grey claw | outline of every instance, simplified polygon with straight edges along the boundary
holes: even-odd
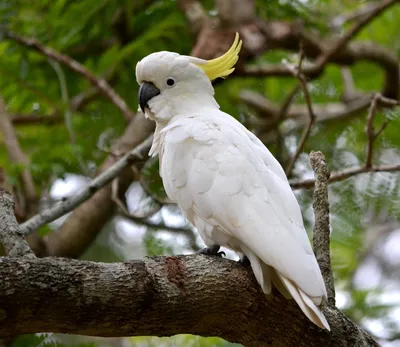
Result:
[[[243,264],[245,266],[249,266],[251,265],[250,261],[248,257],[244,255],[244,256],[239,259],[238,262],[239,263]]]
[[[196,252],[196,254],[201,254],[211,256],[217,256],[219,257],[226,256],[225,252],[221,251],[219,253],[220,246],[218,245],[214,245],[210,247],[207,247]]]

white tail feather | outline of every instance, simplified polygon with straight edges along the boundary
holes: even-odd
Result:
[[[320,309],[313,301],[310,297],[299,288],[291,281],[281,274],[277,273],[283,283],[303,312],[312,322],[321,328],[330,331],[330,327],[325,317]]]
[[[322,312],[318,306],[316,306],[322,302],[322,297],[310,297],[305,293],[290,280],[281,274],[273,268],[265,263],[249,249],[243,245],[241,247],[244,254],[249,258],[253,272],[264,293],[268,295],[271,291],[271,281],[284,297],[288,299],[292,297],[296,302],[306,316],[315,324],[320,328],[330,330],[330,326]]]
[[[269,294],[272,288],[271,285],[270,271],[268,271],[270,267],[267,268],[265,264],[249,249],[243,245],[241,247],[244,254],[248,257],[254,274],[257,281],[260,285],[262,289],[265,294]]]
[[[270,267],[271,271],[271,280],[274,285],[279,291],[286,299],[292,299],[292,297],[288,290],[282,281],[278,273],[274,268]],[[269,267],[268,265],[264,265],[264,267],[268,266]]]

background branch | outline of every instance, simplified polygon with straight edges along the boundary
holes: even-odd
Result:
[[[10,161],[16,165],[21,166],[21,174],[20,174],[25,200],[25,212],[28,217],[37,211],[38,199],[33,179],[29,167],[30,164],[28,159],[20,147],[17,136],[9,115],[8,115],[4,101],[0,94],[0,131],[3,137]]]
[[[78,73],[84,77],[104,94],[117,108],[121,110],[127,121],[129,121],[133,118],[134,114],[129,108],[125,102],[117,93],[106,81],[106,79],[98,78],[89,70],[81,64],[70,57],[62,54],[51,48],[45,46],[38,42],[38,40],[25,38],[9,31],[6,31],[5,37],[16,42],[21,45],[34,50],[65,65],[70,69]]]
[[[307,107],[308,113],[308,123],[301,136],[296,152],[290,160],[287,168],[286,169],[286,175],[290,176],[296,161],[302,151],[307,140],[311,133],[311,130],[315,122],[316,117],[313,110],[311,99],[307,86],[307,82],[305,77],[302,72],[302,63],[304,58],[304,54],[302,44],[300,48],[299,58],[299,62],[297,68],[294,67],[288,64],[288,68],[292,71],[293,76],[295,76],[299,81]]]
[[[36,114],[13,114],[9,117],[11,121],[14,126],[25,125],[51,125],[58,124],[62,123],[64,119],[62,115],[60,114],[44,115]]]
[[[87,248],[100,232],[105,224],[113,215],[115,211],[115,205],[111,199],[112,195],[111,185],[109,183],[93,195],[86,201],[73,210],[71,214],[56,232],[47,234],[44,238],[46,245],[48,255],[70,257],[79,257]],[[154,127],[154,123],[144,117],[143,112],[138,112],[127,127],[124,133],[115,143],[112,147],[112,153],[119,153],[123,154],[130,151],[141,143],[152,134]],[[124,194],[135,178],[130,168],[126,168],[119,176],[119,188],[120,194]],[[109,155],[101,165],[99,171],[100,174],[106,171],[117,162],[117,158],[113,155]],[[135,166],[139,166],[138,162]]]
[[[365,166],[357,168],[353,168],[333,173],[331,175],[328,181],[329,183],[342,181],[348,178],[356,175],[368,173],[387,172],[395,172],[400,171],[400,164],[396,164],[394,165],[389,165],[373,166],[367,169]],[[314,179],[305,179],[303,180],[297,180],[290,181],[290,184],[293,189],[308,188],[313,188],[316,180]]]
[[[58,204],[44,211],[33,217],[21,225],[21,230],[24,234],[28,234],[36,230],[41,226],[50,222],[66,214],[74,209],[93,195],[100,189],[115,179],[121,172],[124,169],[137,158],[142,158],[144,152],[150,148],[152,141],[152,135],[143,142],[128,153],[123,156],[120,160],[107,170],[94,179],[87,187],[80,192]]]
[[[378,16],[385,10],[396,3],[398,3],[398,0],[382,0],[373,10],[369,12],[364,16],[359,19],[347,32],[332,45],[317,59],[315,67],[316,70],[320,70],[336,53],[341,51],[348,43],[351,39],[357,35],[365,26]]]
[[[386,119],[382,124],[378,131],[375,132],[373,124],[374,119],[377,109],[379,103],[385,106],[396,106],[400,103],[396,100],[384,98],[381,94],[375,94],[372,99],[369,111],[367,118],[367,122],[366,131],[368,143],[367,146],[365,163],[365,167],[369,169],[372,165],[373,149],[374,142],[376,139],[383,131],[389,122],[389,119]]]

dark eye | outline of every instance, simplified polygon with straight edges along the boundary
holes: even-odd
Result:
[[[166,84],[169,86],[173,86],[175,84],[175,80],[171,77],[169,77],[168,79],[167,77]]]

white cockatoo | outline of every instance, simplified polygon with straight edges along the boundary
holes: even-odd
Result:
[[[329,325],[321,310],[321,306],[327,296],[324,281],[305,230],[300,208],[282,167],[260,140],[233,117],[221,111],[214,97],[214,91],[211,81],[217,78],[224,78],[233,72],[242,43],[237,33],[233,46],[222,56],[210,61],[166,51],[153,53],[142,59],[136,66],[136,77],[139,84],[139,104],[146,116],[157,123],[150,155],[159,155],[160,173],[167,196],[179,205],[184,215],[197,229],[207,247],[202,254],[220,255],[220,246],[228,247],[243,256],[241,261],[250,262],[253,272],[264,293],[269,294],[273,285],[287,298],[293,297],[306,316],[319,327],[330,330]]]

